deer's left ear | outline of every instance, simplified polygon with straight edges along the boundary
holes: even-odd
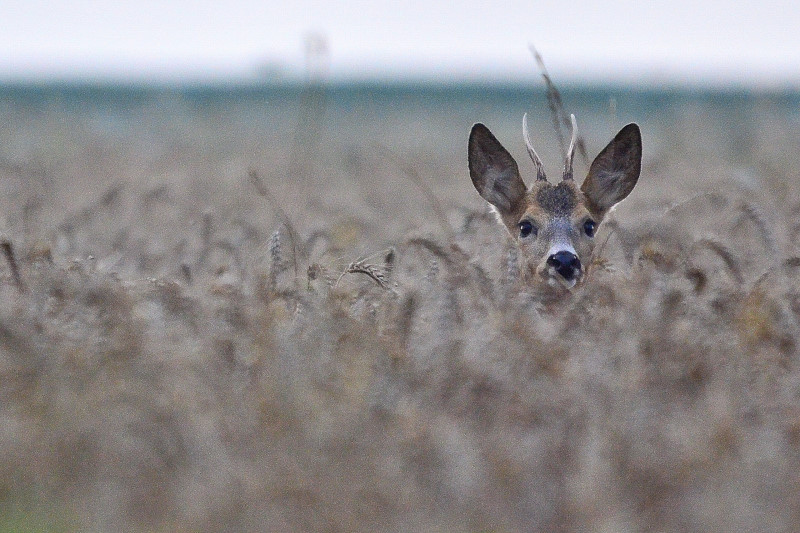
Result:
[[[587,208],[601,218],[615,205],[627,197],[637,183],[641,169],[642,146],[640,129],[636,123],[626,125],[605,148],[599,154],[592,163],[587,176],[581,187],[588,203]]]
[[[501,215],[510,214],[519,204],[526,192],[526,187],[520,176],[517,164],[510,154],[483,124],[478,123],[473,126],[469,139],[468,148],[469,169],[472,181],[476,189],[483,198],[496,207]]]

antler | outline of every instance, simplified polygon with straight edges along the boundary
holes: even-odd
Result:
[[[536,168],[537,172],[537,181],[547,181],[543,165],[535,151],[530,140],[527,122],[527,112],[523,116],[523,134],[528,153]]]
[[[577,122],[574,114],[570,114],[570,118],[572,127],[572,134],[571,139],[566,157],[563,178],[563,180],[573,180],[573,167],[574,153],[577,140]]]

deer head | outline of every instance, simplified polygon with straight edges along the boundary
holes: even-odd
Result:
[[[472,181],[479,194],[493,207],[499,219],[517,241],[526,263],[524,270],[527,277],[572,288],[584,279],[586,265],[590,264],[595,242],[595,232],[609,211],[632,191],[637,182],[641,167],[641,134],[638,126],[632,123],[625,126],[592,162],[587,176],[580,188],[575,183],[573,176],[573,162],[577,131],[574,114],[572,118],[572,137],[566,158],[562,179],[556,185],[547,181],[543,166],[530,141],[526,114],[523,118],[523,137],[536,170],[536,180],[527,188],[520,175],[517,163],[486,126],[479,122],[472,127],[468,145],[469,168]]]

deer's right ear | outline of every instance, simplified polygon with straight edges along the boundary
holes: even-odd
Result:
[[[473,126],[469,139],[468,148],[469,168],[472,181],[477,191],[484,199],[497,208],[501,214],[507,214],[511,212],[526,193],[526,187],[520,176],[517,163],[484,124],[478,123]]]

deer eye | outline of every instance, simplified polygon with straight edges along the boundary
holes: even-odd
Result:
[[[584,223],[583,227],[584,231],[588,237],[594,237],[595,232],[597,224],[592,220],[591,219],[587,219]]]
[[[531,235],[536,236],[537,230],[533,223],[528,220],[524,220],[519,223],[520,235],[521,238],[527,237]]]

